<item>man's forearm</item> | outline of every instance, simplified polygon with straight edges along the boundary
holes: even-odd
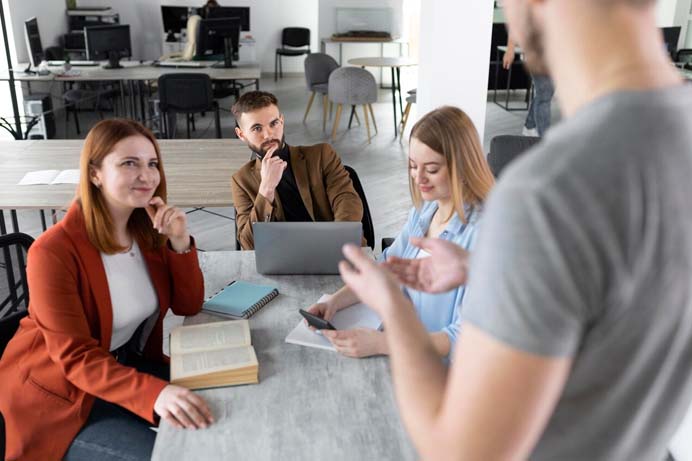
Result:
[[[384,322],[395,390],[403,421],[414,443],[419,449],[427,444],[430,430],[437,418],[443,401],[447,371],[436,348],[433,343],[429,334],[419,320],[413,307],[409,301],[401,297],[400,305],[393,306],[384,317]]]

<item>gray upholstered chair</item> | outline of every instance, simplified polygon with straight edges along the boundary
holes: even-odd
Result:
[[[369,113],[372,117],[373,125],[377,134],[377,128],[373,110],[371,104],[377,101],[377,84],[372,74],[366,70],[356,67],[342,67],[333,71],[329,77],[328,88],[328,97],[331,102],[337,104],[332,133],[332,139],[336,139],[336,133],[340,118],[341,113],[344,105],[351,106],[354,110],[356,106],[362,106],[364,114],[368,137],[368,144],[371,139],[369,120]]]
[[[498,177],[503,169],[511,162],[536,144],[540,142],[541,138],[537,137],[530,137],[511,135],[500,135],[492,138],[489,152],[487,157],[488,163],[495,177]]]
[[[399,128],[399,137],[403,138],[405,128],[407,124],[409,117],[410,112],[412,105],[416,103],[417,95],[417,88],[412,90],[408,91],[408,95],[406,98],[407,103],[403,113]]]
[[[326,124],[328,108],[328,82],[330,74],[339,67],[338,63],[329,55],[322,53],[312,53],[305,58],[304,64],[307,87],[311,93],[304,116],[303,123],[305,123],[316,93],[322,94],[323,103],[323,130],[326,130]]]

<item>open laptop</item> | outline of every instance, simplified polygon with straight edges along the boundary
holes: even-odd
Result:
[[[256,269],[259,274],[338,274],[338,263],[343,259],[342,248],[346,243],[361,244],[362,226],[361,222],[257,222],[252,225],[255,245]]]

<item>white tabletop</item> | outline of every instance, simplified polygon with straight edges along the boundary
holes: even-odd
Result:
[[[250,157],[250,151],[241,141],[234,139],[197,139],[193,140],[159,140],[166,175],[169,202],[178,206],[197,206],[222,207],[232,205],[230,178]],[[59,209],[68,206],[75,193],[76,185],[51,185],[17,186],[22,177],[29,171],[78,169],[83,140],[35,140],[31,141],[0,141],[0,209],[49,208]]]
[[[408,57],[362,57],[360,58],[353,58],[348,60],[348,63],[356,66],[373,67],[401,67],[414,66],[418,64],[416,60]]]

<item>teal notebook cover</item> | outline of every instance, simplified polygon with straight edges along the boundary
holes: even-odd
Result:
[[[234,281],[219,292],[214,295],[204,303],[203,310],[212,313],[237,318],[248,318],[260,309],[279,294],[277,289],[269,286],[259,285],[241,281]]]

